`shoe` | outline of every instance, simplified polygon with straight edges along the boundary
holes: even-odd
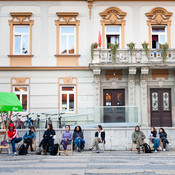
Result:
[[[164,147],[163,151],[165,152],[166,150]]]
[[[97,150],[96,153],[99,153],[99,150]]]
[[[157,150],[155,150],[155,153],[157,153]]]
[[[14,152],[14,156],[17,156],[17,152]]]
[[[90,146],[89,151],[92,151],[93,149],[93,147],[91,147]]]
[[[168,143],[169,147],[171,147],[171,143]]]
[[[159,147],[159,151],[162,151],[162,149],[160,145]]]

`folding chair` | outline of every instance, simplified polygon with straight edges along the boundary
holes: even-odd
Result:
[[[135,151],[137,151],[136,146],[136,144],[133,140],[132,143],[132,152]],[[140,150],[143,151],[142,147]],[[144,144],[144,139],[143,142]]]
[[[33,150],[36,152],[36,140],[37,139],[33,138],[32,143]],[[24,137],[23,139],[23,144],[27,144],[25,143],[24,142]],[[28,152],[30,149],[31,148],[28,148]]]
[[[10,155],[11,151],[10,150],[10,144],[6,145],[8,146],[0,145],[0,154],[2,151],[2,149],[7,149]],[[4,141],[6,137],[6,131],[0,131],[0,135],[3,136],[3,140],[0,141]]]

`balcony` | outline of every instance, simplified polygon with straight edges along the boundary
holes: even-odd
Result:
[[[94,49],[92,62],[89,66],[93,67],[93,65],[109,66],[110,65],[111,67],[115,65],[115,66],[124,67],[134,66],[137,67],[142,66],[146,66],[151,67],[157,65],[155,66],[166,67],[174,67],[175,65],[175,49],[168,49],[167,54],[166,60],[164,61],[163,61],[161,49],[149,49],[148,54],[147,56],[145,52],[143,49],[135,49],[131,57],[130,53],[128,49],[119,49],[116,51],[116,55],[115,59],[112,59],[112,56],[111,49]]]

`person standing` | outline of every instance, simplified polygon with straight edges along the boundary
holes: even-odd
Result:
[[[140,128],[141,127],[137,126],[136,125],[135,130],[132,134],[132,141],[136,144],[137,152],[139,155],[140,153],[140,147],[142,147],[143,143],[143,141],[146,137],[144,133],[141,131],[140,132]]]

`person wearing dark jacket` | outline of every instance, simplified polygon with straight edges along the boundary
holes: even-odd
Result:
[[[84,139],[83,133],[81,127],[80,126],[76,126],[74,130],[73,136],[74,146],[74,150],[76,150],[78,146],[78,152],[82,152],[81,151],[84,147],[85,142]]]
[[[166,151],[166,145],[167,143],[170,147],[171,145],[171,144],[167,139],[167,134],[163,128],[161,128],[160,127],[159,132],[160,138],[162,143],[163,141],[163,151]]]
[[[132,140],[135,144],[136,142],[137,153],[140,154],[140,148],[143,144],[143,140],[147,137],[145,135],[141,130],[140,132],[140,128],[141,127],[137,126],[136,125],[135,130],[132,135]]]
[[[53,130],[53,128],[52,124],[48,124],[47,127],[47,129],[44,133],[43,138],[39,145],[39,150],[38,154],[41,154],[42,150],[41,152],[41,147],[43,147],[43,150],[45,154],[47,153],[47,149],[51,149],[54,145],[54,137],[56,134],[55,135],[55,130]]]
[[[103,130],[101,125],[98,125],[97,128],[97,133],[96,131],[95,136],[93,144],[93,145],[88,149],[91,150],[95,147],[96,147],[96,153],[99,153],[99,143],[104,143],[105,145],[105,131]]]

